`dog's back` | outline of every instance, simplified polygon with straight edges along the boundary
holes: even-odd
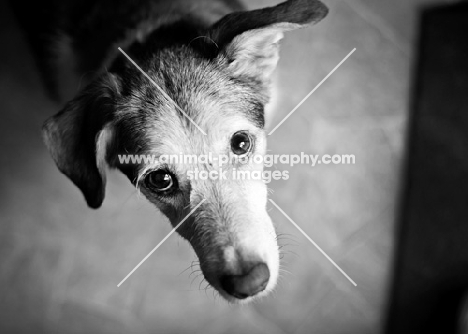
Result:
[[[116,56],[118,46],[127,47],[136,42],[143,42],[148,35],[160,28],[181,20],[187,20],[198,25],[202,28],[206,28],[228,13],[243,9],[241,3],[236,0],[138,0],[134,1],[122,0],[49,0],[45,1],[11,1],[11,5],[28,39],[49,95],[56,100],[67,100],[78,91],[79,86],[83,87],[104,70],[108,68]]]

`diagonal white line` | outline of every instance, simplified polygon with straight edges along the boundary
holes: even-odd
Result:
[[[126,278],[130,277],[150,256],[173,234],[190,216],[206,199],[204,199],[196,206],[187,215],[176,227],[172,229],[168,235],[146,256],[140,262],[120,283],[116,286],[119,287],[128,279]]]
[[[329,77],[354,53],[356,49],[355,47],[330,73],[304,98],[303,99],[292,111],[290,111],[276,127],[268,133],[268,136],[272,135],[277,129],[280,126],[305,102]]]
[[[272,199],[268,199],[288,220],[306,237],[323,255],[341,272],[356,288],[357,284],[336,264],[314,241],[301,229],[301,227],[296,224]]]
[[[135,67],[153,84],[165,97],[167,99],[172,102],[179,111],[193,124],[194,124],[203,135],[207,134],[189,117],[165,91],[150,77],[149,77],[147,73],[140,68],[138,64],[136,64],[119,46],[118,49]]]

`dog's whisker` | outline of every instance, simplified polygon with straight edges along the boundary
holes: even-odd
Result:
[[[195,260],[191,261],[191,263],[190,267],[192,268],[192,267],[200,264],[199,260]]]
[[[206,285],[205,286],[203,289],[204,292],[206,297],[208,298],[208,290],[211,289],[213,290],[211,291],[215,291],[215,289],[205,280]]]
[[[193,269],[193,267],[199,266],[200,264],[201,263],[197,260],[193,260],[191,263],[190,268]]]
[[[277,233],[278,236],[284,236],[293,237],[297,237],[293,234],[282,232],[280,233]]]
[[[294,249],[298,247],[301,243],[297,242],[293,241],[295,240],[285,239],[279,239],[281,240],[277,240],[278,249],[280,249],[284,247],[290,247],[294,248]]]
[[[288,250],[295,249],[297,248],[297,245],[291,244],[278,244],[278,245],[277,249],[280,250],[286,250],[284,251]]]
[[[199,274],[192,278],[190,285],[190,287],[193,285],[194,281],[200,277],[201,275],[202,277],[202,273],[199,273]],[[203,280],[202,281],[203,283]]]
[[[294,252],[289,248],[292,247],[295,249],[297,246],[298,245],[289,244],[281,244],[280,246],[279,244],[277,249],[280,251],[289,251]]]
[[[190,265],[188,268],[187,266],[187,268],[183,270],[178,274],[176,275],[178,276],[182,275],[182,274],[191,269]],[[190,275],[191,275],[190,273],[189,277],[190,279]]]
[[[190,266],[185,269],[176,276],[178,276],[182,275],[184,273],[189,270],[191,270],[192,271],[190,275],[189,274],[189,279],[190,277],[193,273],[193,267],[196,266],[198,261],[192,261]]]
[[[208,283],[204,277],[199,284],[199,290],[201,290],[201,286],[205,281],[208,285]]]
[[[279,252],[285,255],[289,255],[290,254],[295,256],[299,258],[301,258],[301,255],[295,252],[288,249],[284,249]]]
[[[296,241],[290,239],[284,238],[282,238],[276,241],[278,241],[278,247],[282,248],[283,247],[296,247],[301,243],[295,242],[297,243],[293,243]],[[284,240],[286,241],[283,241]]]
[[[214,303],[217,303],[219,297],[219,293],[214,289],[212,289],[212,291]]]
[[[296,236],[291,234],[285,233],[278,233],[276,234],[277,240],[282,239],[290,240],[296,242],[297,242],[297,240]]]
[[[293,273],[285,269],[280,268],[279,271],[282,272],[289,274],[293,276],[295,276]]]
[[[277,288],[274,290],[277,295],[280,288],[284,288],[284,277],[280,274],[279,274],[277,282]]]
[[[197,276],[203,273],[202,272],[201,270],[194,270],[196,271],[192,271],[189,275],[189,278],[193,277],[191,276],[194,275],[196,274]]]

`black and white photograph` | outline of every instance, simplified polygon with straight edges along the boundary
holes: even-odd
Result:
[[[468,334],[468,1],[458,0],[6,0],[0,4],[0,334]]]

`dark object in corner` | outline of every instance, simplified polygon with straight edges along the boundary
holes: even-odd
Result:
[[[423,333],[458,333],[461,306],[464,295],[468,288],[468,37],[468,2],[456,5],[431,8],[423,11],[418,59],[414,88],[406,173],[403,186],[401,213],[396,239],[395,275],[391,292],[386,334]]]

